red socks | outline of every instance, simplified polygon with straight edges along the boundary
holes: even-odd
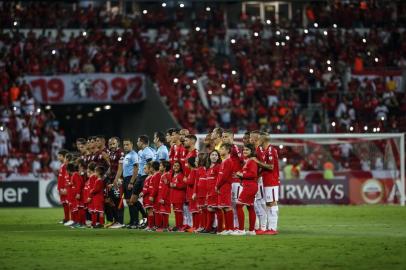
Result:
[[[162,228],[166,229],[167,228],[169,227],[169,215],[167,214],[161,214],[162,216]]]
[[[224,221],[223,217],[223,213],[222,209],[218,209],[216,210],[217,222],[217,232],[222,232],[223,230],[223,225]]]
[[[77,217],[79,217],[77,209],[76,211],[72,211],[71,213],[71,217],[72,219],[75,223],[79,223],[79,218]]]
[[[177,211],[175,211],[175,219],[176,227],[179,229],[183,227],[183,212]]]
[[[154,213],[155,225],[156,227],[161,228],[162,228],[162,218],[161,214],[157,213]]]
[[[192,214],[193,224],[193,228],[196,229],[199,227],[200,214],[197,212],[193,213]]]
[[[256,214],[254,208],[254,206],[248,206],[249,218],[249,231],[254,231],[255,227],[256,218]]]
[[[154,215],[148,215],[147,218],[148,226],[149,228],[153,228],[154,226]]]
[[[207,216],[205,230],[208,231],[212,229],[212,227],[214,220],[215,216],[215,212],[209,211],[207,211]]]
[[[236,206],[237,210],[237,214],[239,226],[239,230],[244,230],[245,226],[244,221],[245,223],[245,218],[243,209],[243,205],[241,204],[237,204]],[[251,222],[250,220],[250,224],[251,226]],[[255,226],[255,222],[254,220],[254,224]],[[255,216],[255,211],[254,214]]]
[[[87,224],[86,223],[86,212],[84,208],[80,208],[78,213],[79,217],[79,223],[83,225]]]
[[[63,204],[64,216],[64,221],[69,221],[70,219],[70,212],[69,205],[66,203]]]
[[[205,228],[207,223],[207,208],[203,208],[200,213],[200,217],[199,221],[200,221],[199,227]]]
[[[97,222],[97,213],[96,212],[92,212],[91,215],[92,222],[92,226],[95,226]]]
[[[234,218],[233,211],[231,210],[226,211],[225,209],[224,213],[225,223],[225,229],[228,230],[234,230]]]

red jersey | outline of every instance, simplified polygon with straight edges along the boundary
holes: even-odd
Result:
[[[264,152],[261,161],[267,164],[273,164],[273,169],[271,170],[267,170],[263,169],[261,175],[262,175],[263,183],[265,187],[274,186],[278,186],[280,185],[279,176],[279,168],[278,155],[277,148],[271,145],[270,144]]]
[[[58,191],[61,191],[61,189],[65,189],[66,187],[66,175],[67,173],[66,168],[66,164],[63,163],[60,167],[59,174],[58,172],[57,187]]]
[[[207,185],[208,196],[214,196],[218,194],[215,192],[215,188],[218,175],[219,174],[220,164],[215,164],[214,166],[209,168],[207,171],[206,175]]]
[[[94,186],[92,190],[91,188],[89,195],[89,198],[92,198],[94,204],[99,204],[104,202],[104,191],[105,185],[103,180],[99,178],[96,178],[98,179],[94,182]]]
[[[200,168],[197,168],[197,181],[194,187],[194,192],[198,198],[206,198],[208,192],[207,179],[207,172],[206,168],[202,167],[198,167]]]
[[[256,156],[259,161],[263,161],[262,160],[264,154],[264,151],[262,147],[263,146],[258,146],[256,149]]]
[[[189,158],[196,157],[197,157],[198,152],[197,149],[195,149],[191,151],[186,151],[186,149],[185,148],[185,154],[184,156],[181,160],[182,168],[184,173],[186,177],[188,176],[191,170],[190,169],[188,166],[186,166],[187,163]]]
[[[170,153],[170,162],[172,166],[176,160],[177,161],[181,162],[182,165],[183,163],[182,161],[186,155],[186,151],[183,145],[181,144],[179,145],[175,145],[171,146]]]
[[[254,160],[248,159],[243,167],[242,172],[243,176],[242,177],[242,181],[253,181],[257,182],[258,178],[258,165]]]
[[[198,177],[198,170],[197,168],[193,168],[192,170],[191,168],[189,175],[188,174],[187,179],[186,186],[187,184],[186,195],[186,200],[188,201],[192,201],[192,197],[195,189],[195,185],[197,181]]]
[[[107,151],[105,149],[97,151],[94,155],[94,162],[96,162],[97,166],[101,166],[105,168],[106,170],[110,167],[109,166],[107,162],[104,158],[104,153],[108,154],[107,153]]]
[[[157,201],[155,200],[158,194],[160,181],[161,177],[161,176],[160,172],[156,172],[152,177],[150,183],[150,188],[149,186],[150,194],[149,196],[154,198],[154,203]]]
[[[111,178],[115,178],[116,175],[118,170],[119,164],[119,163],[123,161],[124,157],[124,152],[119,148],[114,151],[110,151],[109,153],[110,167],[110,173],[109,177]]]
[[[90,192],[94,187],[95,181],[97,180],[97,176],[95,175],[91,175],[87,180],[84,185],[83,189],[82,198],[82,202],[85,203],[86,203],[88,198],[89,198]]]
[[[231,184],[232,183],[233,169],[233,162],[231,158],[232,157],[226,158],[228,159],[223,160],[220,166],[216,184],[217,189],[219,189],[225,184],[229,183]]]
[[[143,195],[143,203],[144,207],[152,206],[152,203],[149,198],[151,193],[151,186],[150,182],[151,182],[153,176],[151,175],[150,175],[145,179],[144,184],[142,191]]]
[[[175,184],[175,187],[171,187],[170,195],[171,203],[174,204],[184,203],[185,202],[186,192],[186,184],[184,181],[184,175],[181,173],[177,174],[175,174],[171,179],[171,184]]]
[[[157,202],[160,202],[162,199],[164,202],[164,204],[166,204],[170,203],[170,189],[169,184],[171,180],[171,176],[170,172],[165,172],[167,173],[162,174],[160,178],[158,189],[157,199]]]
[[[71,181],[72,185],[71,188],[72,194],[72,198],[75,199],[77,195],[81,195],[79,196],[82,197],[82,193],[84,185],[84,178],[78,172],[74,172],[71,177]]]
[[[242,154],[240,150],[237,145],[233,145],[233,146],[231,149],[230,156],[232,163],[232,168],[233,174],[239,171],[241,171],[242,167],[242,161],[243,159]],[[232,180],[233,183],[239,183],[240,181],[241,180],[237,177],[233,177]]]

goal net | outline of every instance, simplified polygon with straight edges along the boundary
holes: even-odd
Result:
[[[404,134],[397,134],[279,134],[271,135],[271,144],[278,148],[281,184],[280,197],[288,203],[310,204],[315,203],[362,204],[405,204],[405,151]],[[199,134],[197,143],[200,150],[205,151],[205,134]],[[235,144],[243,145],[243,135],[239,134],[235,136]]]

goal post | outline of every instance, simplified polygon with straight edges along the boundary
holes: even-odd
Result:
[[[385,203],[405,205],[405,133],[381,133],[361,134],[345,133],[343,134],[270,134],[271,145],[278,146],[281,180],[296,179],[313,179],[327,177],[326,171],[332,167],[332,173],[335,179],[350,179],[356,183],[349,187],[353,189],[351,196],[359,196],[363,199],[351,198],[351,203]],[[198,134],[197,149],[205,151],[204,140],[207,134]],[[235,144],[242,145],[243,134],[235,134]],[[298,175],[292,175],[288,169],[295,168]],[[360,189],[359,194],[353,191],[355,187]]]

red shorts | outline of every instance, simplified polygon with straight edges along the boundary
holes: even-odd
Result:
[[[168,216],[171,212],[171,205],[168,203],[163,203],[165,204],[160,204],[160,206],[159,213],[164,214],[168,214]]]
[[[104,200],[94,200],[93,203],[93,207],[92,211],[95,212],[104,212]]]
[[[218,198],[218,207],[231,207],[231,183],[225,183],[225,184],[221,186],[219,191],[220,191]]]
[[[60,200],[61,204],[68,204],[69,203],[67,195],[60,195]]]
[[[207,205],[207,201],[206,197],[201,197],[197,198],[197,204],[199,208],[206,207]]]
[[[149,197],[144,197],[143,200],[143,207],[146,208],[150,208],[154,207],[154,203],[150,201],[152,200],[149,199]]]
[[[190,213],[194,213],[199,212],[197,201],[198,200],[192,200],[188,203],[189,205],[188,206]]]
[[[183,203],[174,203],[173,205],[172,203],[172,207],[174,211],[175,212],[183,212]]]
[[[242,191],[239,196],[238,198],[238,202],[239,202],[246,205],[253,205],[255,200],[255,196],[258,191],[258,184],[254,181],[243,181],[242,184]]]
[[[218,205],[218,195],[210,195],[209,197],[208,195],[207,202],[207,206],[212,207],[217,207]]]

